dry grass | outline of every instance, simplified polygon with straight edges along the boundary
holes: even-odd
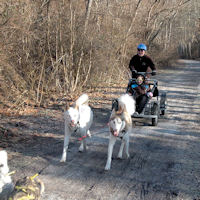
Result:
[[[76,98],[80,93],[93,91],[93,93],[103,90],[102,87],[112,88],[113,84],[119,85],[120,81],[127,80],[128,66],[130,58],[136,53],[136,47],[138,43],[143,42],[147,44],[149,48],[148,54],[152,57],[158,68],[165,66],[173,59],[177,58],[177,48],[178,40],[174,29],[172,33],[166,28],[171,24],[165,24],[173,15],[177,8],[172,1],[168,6],[162,1],[150,1],[144,0],[137,3],[130,0],[125,2],[112,1],[108,3],[103,1],[93,2],[91,8],[87,7],[86,1],[28,1],[22,0],[10,1],[2,0],[0,4],[0,108],[7,112],[21,112],[35,106],[40,106],[47,107],[56,102],[58,103]]]

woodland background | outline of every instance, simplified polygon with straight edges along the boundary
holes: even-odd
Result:
[[[129,71],[128,66],[130,58],[136,53],[136,47],[141,42],[147,44],[148,48],[147,54],[152,57],[158,69],[169,67],[173,60],[179,58],[196,59],[200,58],[200,0],[13,0],[0,0],[0,108],[9,109],[23,108],[29,106],[47,106],[51,102],[71,98],[76,94],[89,90],[94,90],[101,86],[112,87],[112,84],[119,84],[121,80],[128,80],[128,75]]]

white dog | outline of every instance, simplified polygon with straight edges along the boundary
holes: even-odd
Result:
[[[123,150],[125,144],[125,149],[126,157],[129,158],[129,133],[131,132],[132,126],[132,121],[131,116],[135,111],[135,101],[132,96],[127,95],[129,94],[124,94],[119,98],[117,102],[118,102],[117,108],[115,107],[113,108],[109,121],[110,136],[109,141],[108,149],[107,162],[105,168],[105,170],[110,170],[111,166],[112,155],[114,146],[117,138],[121,138],[121,144],[120,149],[118,154],[118,158],[122,159]]]
[[[91,127],[93,120],[93,113],[91,109],[88,104],[88,102],[89,98],[87,94],[82,94],[84,95],[81,95],[72,107],[68,107],[65,113],[64,112],[65,126],[65,130],[64,143],[62,157],[60,161],[61,162],[65,162],[66,160],[69,141],[71,134],[75,133],[79,133],[83,138],[91,135],[90,134],[89,128]],[[83,139],[79,148],[79,151],[83,152],[87,148],[85,139]]]
[[[11,178],[9,174],[9,170],[7,162],[7,152],[5,150],[1,150],[0,153],[0,198],[1,200],[6,199],[8,199],[9,194],[12,192],[13,188],[13,184]]]

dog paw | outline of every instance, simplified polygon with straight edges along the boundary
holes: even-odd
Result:
[[[128,155],[127,153],[126,158],[129,159],[130,157],[129,153]]]
[[[85,146],[85,147],[81,145],[79,148],[79,152],[86,152],[88,150],[88,146]]]
[[[118,159],[122,159],[122,155],[118,155],[117,158]]]
[[[62,163],[66,162],[66,159],[61,158],[60,162]]]
[[[110,169],[110,167],[105,167],[105,171],[109,171]]]
[[[116,157],[118,158],[116,159],[120,159],[121,161],[122,157],[121,155]]]
[[[110,170],[111,166],[110,165],[106,165],[105,168],[106,171]]]
[[[79,152],[83,152],[84,150],[84,148],[83,147],[79,147]]]
[[[87,136],[91,138],[91,133],[89,132],[88,131]]]

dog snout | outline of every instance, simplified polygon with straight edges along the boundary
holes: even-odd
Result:
[[[114,131],[114,136],[118,136],[119,134],[117,130]]]
[[[70,126],[75,126],[75,120],[71,120],[70,124],[72,125]]]
[[[117,137],[119,134],[117,130],[115,130],[111,129],[111,133],[115,136]]]

